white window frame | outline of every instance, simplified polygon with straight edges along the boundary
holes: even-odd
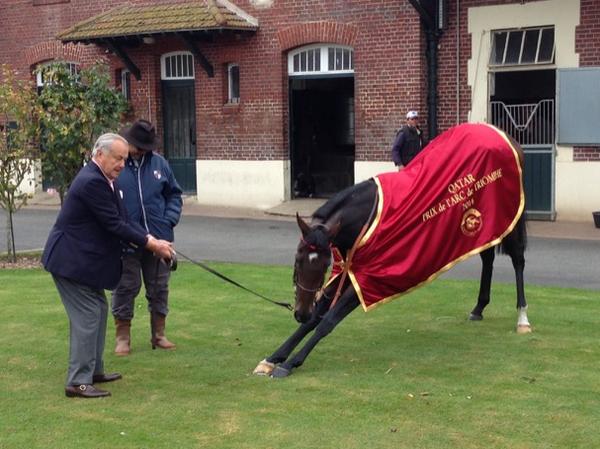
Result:
[[[552,50],[550,59],[540,60],[540,47],[544,30],[555,30],[555,26],[540,26],[538,27],[516,28],[511,29],[495,30],[491,31],[491,49],[489,63],[490,67],[495,68],[521,66],[528,66],[551,65],[555,63],[556,41],[556,37],[555,33],[552,45]],[[523,57],[525,44],[525,39],[528,31],[534,31],[538,30],[538,39],[535,57],[532,61],[523,61]],[[514,34],[522,32],[518,60],[513,62],[506,62],[511,33]],[[496,49],[496,37],[502,34],[506,34],[506,38],[501,58],[497,58],[495,53]]]
[[[227,66],[228,90],[228,103],[235,104],[240,103],[240,72],[238,63],[229,63]],[[234,83],[235,81],[232,71],[233,68],[237,68],[237,96],[234,95]]]
[[[131,76],[131,72],[127,69],[122,69],[121,72],[121,92],[125,99],[129,101],[131,98],[130,84]]]
[[[38,64],[37,68],[42,70],[37,70],[36,77],[36,86],[39,88],[43,87],[48,83],[43,79],[43,68],[57,63],[66,65],[70,71],[71,75],[77,75],[79,72],[79,63],[74,62],[70,61],[52,60]]]
[[[195,64],[193,55],[191,52],[183,51],[165,53],[161,57],[161,80],[174,80],[195,79],[195,70],[194,66]],[[167,74],[167,66],[171,67],[175,67],[175,75],[172,70]]]
[[[342,45],[330,44],[318,44],[301,47],[289,52],[288,57],[288,76],[300,76],[342,74],[354,74],[354,51],[352,47]],[[336,67],[329,69],[330,50],[334,52],[334,57],[340,54],[341,68]]]

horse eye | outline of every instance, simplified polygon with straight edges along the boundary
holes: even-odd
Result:
[[[317,258],[318,260],[318,253],[314,252],[310,252],[312,253],[309,253],[308,258],[309,262],[314,262]]]

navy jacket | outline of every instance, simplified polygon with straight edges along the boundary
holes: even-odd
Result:
[[[177,182],[167,161],[159,153],[145,152],[140,160],[138,167],[130,156],[127,160],[124,169],[120,174],[117,181],[118,188],[122,190],[124,195],[124,203],[130,220],[140,225],[157,238],[173,242],[174,238],[173,228],[179,221],[182,209],[182,190]]]
[[[98,166],[93,161],[80,170],[70,187],[55,224],[49,234],[42,257],[42,263],[47,271],[85,285],[96,288],[111,289],[115,288],[121,278],[121,240],[140,246],[145,246],[147,232],[139,226],[126,222],[126,213],[121,200],[119,191],[116,185],[114,192]]]

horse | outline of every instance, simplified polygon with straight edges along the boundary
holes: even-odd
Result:
[[[254,374],[280,378],[289,376],[294,369],[302,365],[313,348],[347,316],[361,304],[365,307],[364,300],[357,288],[356,280],[346,276],[353,255],[375,218],[380,191],[378,182],[373,178],[340,191],[314,212],[310,224],[296,214],[296,220],[301,232],[301,238],[296,251],[293,276],[295,291],[294,317],[300,324],[296,331],[273,353],[257,365]],[[489,303],[494,260],[497,252],[506,254],[511,258],[516,278],[518,320],[517,333],[532,332],[527,316],[527,304],[524,291],[524,271],[527,236],[523,210],[524,198],[521,194],[521,209],[517,211],[511,225],[501,237],[472,251],[470,255],[480,253],[482,264],[479,292],[476,305],[470,313],[469,320],[483,320],[483,311]],[[515,154],[521,177],[524,157],[522,150],[516,142],[502,133]],[[465,212],[464,226],[474,226],[483,217]],[[323,288],[325,277],[331,264],[332,249],[335,262],[332,272],[337,272]],[[473,191],[476,187],[475,178],[466,176],[463,181]],[[300,342],[314,330],[312,335],[296,354],[290,356]],[[427,282],[431,281],[450,266],[446,266],[428,278]],[[460,125],[469,137],[473,125]],[[457,194],[457,182],[452,182],[447,188]],[[430,218],[425,212],[421,219],[427,222]],[[346,261],[346,270],[340,265],[339,261]],[[425,148],[417,158],[427,151],[436,151]],[[522,194],[522,181],[519,177],[520,190]],[[487,150],[484,143],[482,151]],[[402,225],[395,223],[394,227]]]

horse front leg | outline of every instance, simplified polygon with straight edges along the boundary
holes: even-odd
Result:
[[[483,311],[490,301],[490,297],[491,283],[493,271],[493,265],[495,257],[495,247],[491,247],[480,253],[480,256],[482,260],[482,267],[479,293],[477,303],[473,310],[471,311],[469,319],[475,321],[479,321],[483,319]]]
[[[317,303],[310,320],[305,323],[302,323],[292,335],[271,355],[262,360],[252,372],[256,375],[271,375],[276,365],[277,364],[285,361],[296,347],[304,338],[308,334],[315,329],[329,309],[332,300],[327,291],[320,297]]]
[[[301,366],[307,357],[321,339],[328,335],[341,321],[359,305],[358,297],[352,287],[348,287],[340,297],[335,306],[326,313],[322,320],[317,326],[314,333],[300,350],[291,358],[275,367],[271,375],[274,378],[280,378],[289,376],[294,368]]]
[[[524,289],[524,271],[525,261],[523,253],[519,254],[511,254],[510,256],[515,272],[516,279],[517,299],[518,320],[517,325],[517,333],[522,334],[531,333],[532,329],[527,316],[527,304]]]

